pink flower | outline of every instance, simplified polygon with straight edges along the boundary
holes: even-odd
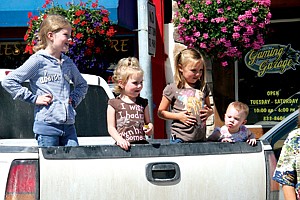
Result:
[[[186,4],[185,7],[187,9],[191,8],[191,5],[190,4]]]
[[[190,15],[189,19],[193,20],[194,21],[198,19],[194,16],[194,15]]]
[[[195,37],[199,37],[200,36],[200,32],[198,31],[193,34]]]
[[[200,44],[200,48],[207,48],[206,44],[202,42]]]
[[[234,26],[234,31],[236,32],[240,31],[241,27],[239,26]]]
[[[206,5],[209,5],[213,3],[209,0],[206,0]]]
[[[203,36],[204,39],[208,39],[209,37],[208,33],[204,33]]]
[[[246,18],[251,18],[252,16],[252,15],[251,11],[247,10],[249,11],[245,11],[245,14]]]
[[[228,64],[228,62],[226,61],[222,62],[221,61],[221,66],[226,67]]]
[[[204,14],[202,13],[198,13],[198,16],[197,17],[200,22],[204,21],[205,17],[204,19]]]
[[[220,13],[224,13],[224,9],[222,8],[220,8],[216,10],[218,11],[216,12]]]
[[[233,36],[232,34],[233,39],[237,39],[241,36],[240,35],[239,33],[233,33]]]
[[[246,16],[244,15],[239,15],[238,18],[239,21],[244,21],[246,18]]]
[[[230,41],[229,40],[225,42],[224,45],[226,47],[231,47],[232,45]]]
[[[257,7],[255,7],[251,9],[252,14],[253,13],[257,13],[259,11]]]
[[[250,41],[250,39],[249,38],[244,36],[243,39],[244,43],[249,43]]]
[[[219,17],[212,19],[213,20],[217,23],[225,22],[226,20],[226,18],[224,17]]]
[[[222,32],[226,33],[227,31],[227,27],[221,27],[221,32]]]
[[[254,22],[257,22],[257,17],[253,16],[252,21],[252,22],[256,23]]]
[[[181,18],[180,21],[182,23],[186,23],[188,21],[184,18]]]

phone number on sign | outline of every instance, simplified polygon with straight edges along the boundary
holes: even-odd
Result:
[[[286,117],[282,116],[264,116],[263,119],[263,121],[281,121]]]

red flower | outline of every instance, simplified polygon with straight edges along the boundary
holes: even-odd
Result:
[[[75,37],[78,39],[81,39],[84,35],[81,33],[77,33]]]
[[[71,40],[70,42],[69,40],[69,45],[74,45],[75,44],[73,40]]]
[[[97,8],[98,7],[98,3],[96,2],[97,3],[92,3],[92,8]]]
[[[98,54],[102,53],[101,52],[101,51],[100,47],[96,47],[95,49],[95,53]]]
[[[25,53],[28,53],[33,54],[33,47],[31,45],[27,44],[25,48]]]
[[[79,10],[75,12],[75,15],[78,16],[84,15],[85,11],[83,10]]]
[[[33,15],[33,13],[32,12],[28,12],[28,18],[30,19]]]
[[[99,34],[105,34],[105,30],[101,29],[97,32],[99,32]]]
[[[102,10],[102,14],[105,15],[107,15],[108,14],[108,10]]]
[[[27,34],[25,34],[24,39],[25,42],[28,38],[30,36]],[[30,31],[29,30],[29,32],[30,32]]]
[[[75,25],[79,23],[80,23],[80,19],[79,18],[75,20],[74,21],[73,23],[75,24]]]
[[[94,40],[94,38],[90,38],[90,36],[86,41],[86,45],[89,47],[93,47],[95,43]]]
[[[109,22],[109,18],[107,17],[103,17],[103,19],[102,19],[104,23],[107,22]]]
[[[86,20],[85,22],[84,20],[82,23],[81,21],[81,26],[83,26],[87,24]]]
[[[107,31],[106,35],[110,37],[114,35],[115,34],[115,30],[114,30],[113,26],[110,26],[109,30]]]
[[[91,49],[87,49],[84,54],[87,56],[91,56],[92,54],[92,50]]]

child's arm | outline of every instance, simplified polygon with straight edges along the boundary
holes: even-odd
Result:
[[[149,107],[148,104],[145,108],[144,113],[144,122],[146,126],[144,126],[144,131],[146,135],[151,136],[153,133],[153,129],[154,127],[152,123],[151,124],[150,115]]]
[[[87,82],[83,77],[76,66],[75,68],[74,66],[73,71],[73,78],[72,80],[74,84],[74,88],[72,92],[71,91],[69,99],[72,101],[72,105],[75,109],[85,97],[86,94],[88,90],[88,86]]]
[[[220,130],[221,135],[220,140],[222,142],[230,142],[234,143],[235,142],[227,127],[225,125],[221,127]]]
[[[188,111],[181,112],[177,113],[169,112],[170,101],[164,96],[163,96],[160,104],[158,110],[158,116],[163,119],[170,120],[178,120],[185,124],[186,125],[192,125],[197,122],[196,117],[191,115],[189,115]]]
[[[108,131],[111,136],[116,142],[116,144],[122,148],[122,149],[127,150],[129,149],[130,145],[130,143],[128,141],[121,137],[121,135],[117,132],[116,127],[115,113],[115,109],[110,105],[108,105],[107,110],[107,123]]]

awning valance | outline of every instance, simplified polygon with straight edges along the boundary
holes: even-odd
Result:
[[[0,4],[0,27],[23,27],[27,26],[28,18],[28,12],[32,12],[34,15],[38,15],[39,11],[42,7],[42,6],[45,2],[45,0],[2,0]],[[118,21],[118,0],[98,0],[98,4],[102,6],[110,12],[110,16],[109,18],[115,23],[119,22]],[[80,0],[58,0],[60,1],[55,1],[53,2],[57,2],[64,7],[67,3],[71,2],[76,3],[80,2]],[[82,0],[82,2],[86,2],[89,0]]]

